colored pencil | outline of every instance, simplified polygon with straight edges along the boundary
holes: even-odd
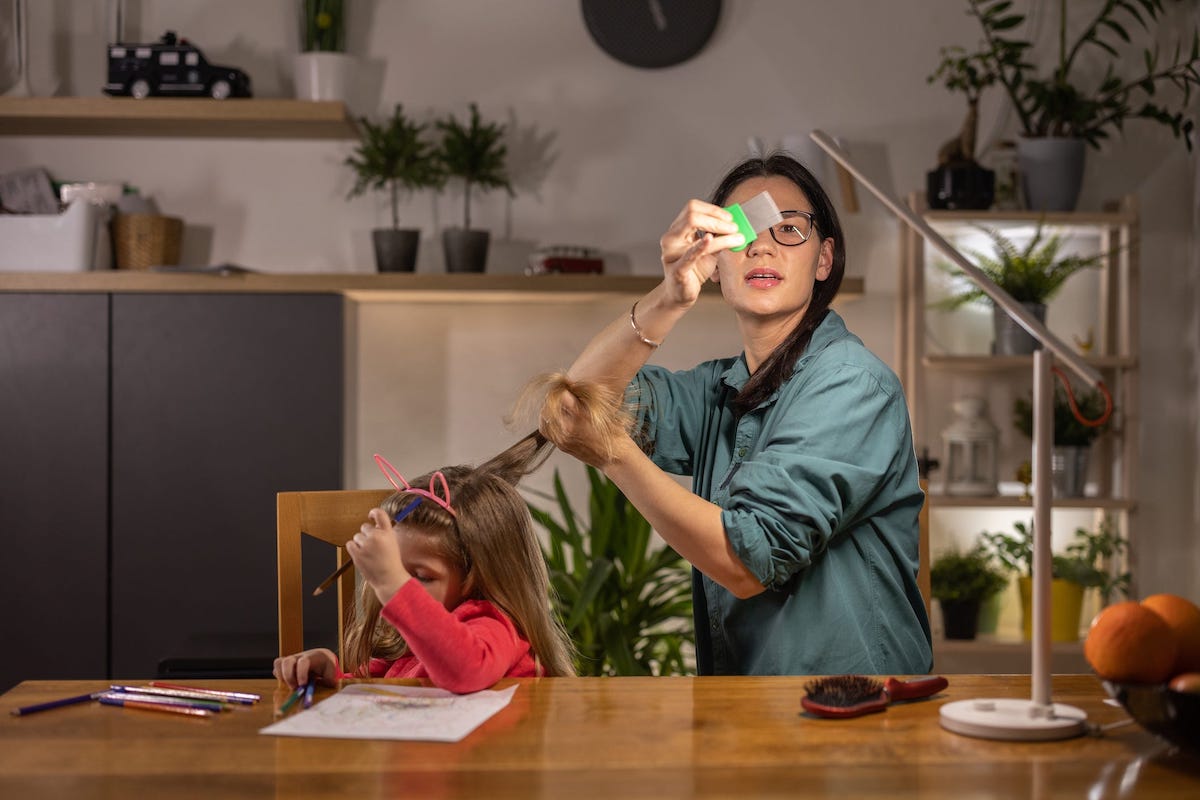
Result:
[[[228,710],[228,700],[222,698],[184,690],[167,689],[149,686],[143,687],[112,685],[109,692],[115,692],[153,697],[157,698],[182,700],[214,710]]]
[[[13,709],[9,712],[14,716],[23,716],[43,711],[86,702],[96,699],[103,692],[96,692],[82,695],[74,696],[18,708]]]
[[[353,565],[353,561],[349,559],[317,586],[312,595],[317,596],[323,593],[340,576]],[[422,502],[422,498],[419,496],[412,501],[395,516],[393,522],[400,522],[407,516]]]
[[[301,686],[294,690],[283,704],[278,710],[277,714],[286,714],[290,709],[304,694],[306,690],[305,686]]]
[[[194,687],[159,681],[150,681],[147,686],[159,688],[191,692],[225,698],[232,702],[244,704],[252,704],[261,701],[261,695],[250,693],[217,690],[206,688]]]
[[[312,706],[316,682],[311,679],[310,680],[306,687],[303,703],[303,708],[308,709]]]
[[[117,695],[102,695],[97,698],[102,704],[142,710],[161,711],[192,716],[199,716],[206,717],[214,715],[216,712],[210,709],[170,703],[148,702],[124,698]]]
[[[228,709],[226,705],[210,700],[200,700],[185,698],[114,690],[100,694],[98,698],[102,703],[107,700],[122,701],[166,705],[220,712]]]

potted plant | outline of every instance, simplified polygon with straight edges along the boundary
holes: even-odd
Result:
[[[1108,604],[1115,592],[1128,593],[1131,574],[1112,572],[1113,559],[1125,552],[1129,544],[1116,530],[1110,518],[1105,516],[1095,530],[1077,527],[1073,539],[1064,552],[1052,555],[1051,603],[1052,607],[1051,640],[1057,642],[1077,641],[1084,593],[1089,587],[1098,590],[1102,604]],[[1033,525],[1016,521],[1013,533],[985,532],[981,534],[983,547],[1006,570],[1017,575],[1022,608],[1024,638],[1032,638],[1032,603]]]
[[[981,606],[987,600],[999,593],[1008,582],[1005,572],[993,565],[991,556],[981,543],[965,553],[952,550],[943,553],[934,560],[930,570],[931,593],[941,606],[945,639],[975,639]]]
[[[1039,321],[1045,322],[1046,305],[1070,277],[1081,270],[1098,266],[1103,260],[1103,254],[1084,256],[1060,254],[1065,241],[1061,234],[1053,233],[1045,237],[1043,226],[1039,224],[1033,236],[1024,247],[1019,247],[996,229],[978,226],[993,242],[992,254],[968,250],[975,264],[987,277],[1024,306]],[[994,307],[994,353],[998,355],[1018,355],[1032,353],[1040,344],[1002,309]],[[939,309],[952,310],[973,302],[991,302],[982,289],[972,284],[933,305]],[[957,277],[962,271],[941,263],[941,267]]]
[[[973,55],[987,72],[992,73],[1007,95],[1022,128],[1018,145],[1029,207],[1038,210],[1074,210],[1078,195],[1086,146],[1096,147],[1131,119],[1148,119],[1167,126],[1189,148],[1194,122],[1189,118],[1190,90],[1200,84],[1197,56],[1200,51],[1200,36],[1193,27],[1190,48],[1177,42],[1169,58],[1162,58],[1157,47],[1143,49],[1140,59],[1126,51],[1133,41],[1128,29],[1135,24],[1153,39],[1160,17],[1166,17],[1164,0],[1106,0],[1097,11],[1087,10],[1090,17],[1083,26],[1069,24],[1067,0],[1058,0],[1057,52],[1048,75],[1030,60],[1034,44],[1018,32],[1026,29],[1026,16],[1013,10],[1011,0],[967,0],[968,13],[978,21],[984,35],[978,52]],[[1084,72],[1086,64],[1094,64],[1098,58],[1103,62],[1102,73]]]
[[[346,101],[353,80],[354,57],[345,54],[345,0],[299,0],[300,45],[301,51],[294,58],[294,85],[296,98],[306,100]]]
[[[997,77],[995,70],[983,54],[969,54],[962,47],[952,46],[941,49],[942,61],[926,82],[941,81],[948,90],[964,92],[968,106],[967,115],[959,131],[938,149],[936,169],[927,174],[926,199],[930,208],[976,210],[990,208],[995,195],[995,173],[981,166],[976,159],[976,146],[978,122],[978,104],[982,91],[996,81]]]
[[[1091,443],[1111,426],[1108,420],[1098,424],[1084,424],[1072,410],[1065,388],[1056,384],[1053,401],[1053,423],[1052,482],[1055,497],[1083,497],[1086,474]],[[1091,389],[1075,389],[1075,406],[1085,420],[1096,421],[1103,419],[1108,407],[1101,392]],[[1032,440],[1033,431],[1032,399],[1016,398],[1013,408],[1013,422],[1016,428]]]
[[[348,197],[352,198],[370,190],[387,191],[390,201],[392,227],[373,229],[372,234],[377,271],[414,271],[420,234],[418,229],[400,229],[398,211],[401,192],[441,186],[443,176],[431,143],[421,137],[427,125],[417,123],[405,115],[401,104],[396,104],[390,119],[378,125],[364,117],[359,119],[360,137],[358,145],[345,162],[354,171],[356,178]]]
[[[686,647],[692,639],[691,567],[671,547],[653,545],[650,524],[607,477],[588,465],[590,521],[583,520],[571,505],[557,469],[554,474],[554,495],[561,520],[530,504],[531,516],[548,532],[547,542],[543,546],[554,592],[553,605],[578,650],[577,669],[580,676],[682,674],[688,671]]]
[[[506,126],[482,121],[477,105],[472,102],[469,107],[469,119],[464,123],[452,114],[437,121],[436,125],[441,134],[438,155],[446,176],[461,179],[463,183],[463,227],[449,228],[442,233],[448,272],[481,272],[485,270],[490,235],[487,230],[472,230],[471,225],[472,189],[488,190],[502,187],[512,196],[513,191],[506,169],[507,149],[503,141]]]

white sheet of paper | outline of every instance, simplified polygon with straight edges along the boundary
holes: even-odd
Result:
[[[435,688],[378,684],[352,684],[310,708],[294,714],[260,730],[261,734],[302,737],[407,740],[454,742],[462,739],[509,703],[516,689],[516,685],[500,690],[487,690],[461,695]]]

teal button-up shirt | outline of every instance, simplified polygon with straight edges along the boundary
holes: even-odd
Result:
[[[722,521],[732,548],[767,590],[749,599],[739,599],[699,571],[693,570],[697,655],[699,674],[920,674],[932,670],[931,631],[916,579],[919,541],[918,515],[923,502],[906,401],[896,375],[847,330],[841,317],[830,310],[792,374],[775,395],[740,419],[735,419],[731,401],[750,377],[744,356],[706,362],[680,373],[646,365],[629,388],[649,455],[664,471],[693,477],[693,491],[722,508]]]

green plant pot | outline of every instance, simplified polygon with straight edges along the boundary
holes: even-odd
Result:
[[[1083,601],[1084,589],[1081,585],[1061,579],[1054,579],[1051,584],[1051,642],[1071,642],[1078,641]],[[1022,609],[1022,625],[1024,640],[1032,640],[1032,578],[1022,576],[1018,580]]]
[[[977,633],[981,635],[991,635],[996,633],[1003,604],[1003,592],[998,592],[981,603],[977,625]]]

